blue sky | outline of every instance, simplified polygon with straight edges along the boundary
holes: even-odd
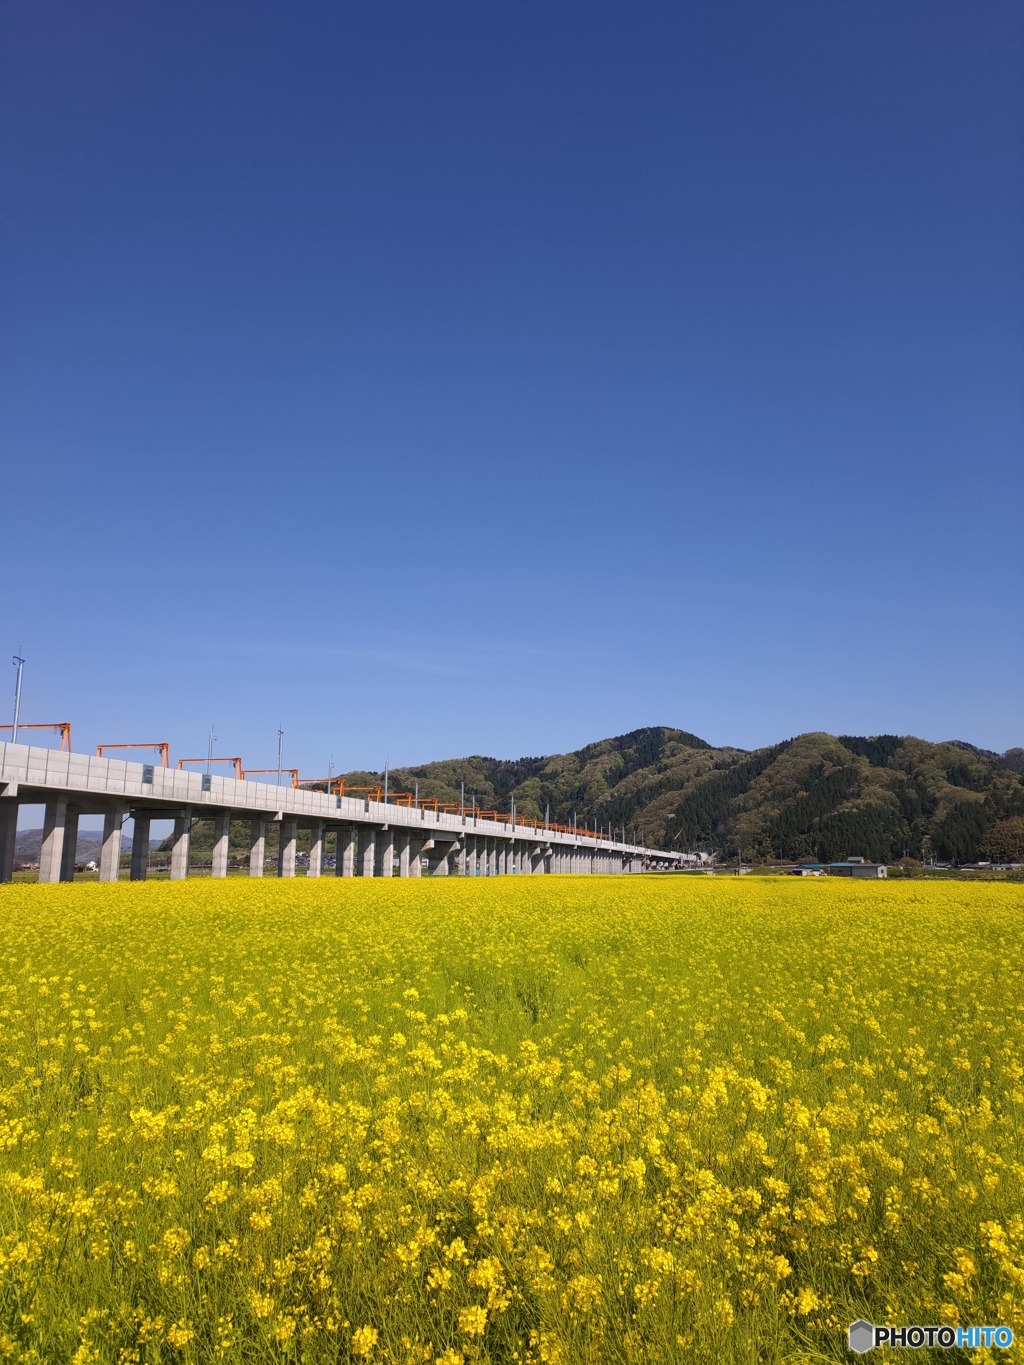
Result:
[[[100,741],[170,739],[174,756],[203,752],[213,722],[220,751],[268,767],[283,724],[286,762],[306,774],[480,752],[508,757],[560,751],[646,724],[680,725],[716,742],[755,747],[810,729],[962,738],[998,750],[1021,743],[1021,522],[1024,11],[1015,3],[882,2],[530,3],[266,3],[7,0],[0,10],[3,535],[0,645],[27,655],[23,720],[72,719],[77,749]]]

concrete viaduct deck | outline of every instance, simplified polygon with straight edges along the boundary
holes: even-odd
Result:
[[[632,873],[678,866],[678,855],[599,837],[462,814],[449,814],[303,789],[178,770],[18,744],[0,743],[0,882],[12,880],[19,804],[43,804],[45,811],[39,873],[40,883],[72,880],[80,816],[104,816],[99,876],[104,882],[118,879],[122,826],[128,817],[134,819],[130,879],[145,880],[149,866],[151,821],[174,820],[169,877],[176,880],[188,877],[191,829],[197,820],[214,821],[212,876],[227,876],[230,821],[250,821],[249,875],[263,876],[268,825],[279,826],[278,876],[295,876],[298,828],[312,831],[307,876],[322,875],[327,834],[336,831],[335,875],[390,876],[420,876],[424,856],[432,875],[494,875],[504,873]]]

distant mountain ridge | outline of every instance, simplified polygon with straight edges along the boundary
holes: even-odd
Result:
[[[419,795],[457,803],[464,781],[467,805],[508,811],[513,795],[520,814],[541,818],[549,809],[552,820],[625,829],[653,846],[772,858],[844,858],[854,853],[888,863],[904,856],[973,861],[986,852],[995,857],[1012,857],[1013,840],[1024,834],[1024,749],[1010,749],[1003,756],[959,740],[933,743],[905,735],[839,736],[811,732],[756,751],[713,746],[693,733],[657,725],[596,742],[566,754],[503,761],[476,755],[390,771],[391,790],[419,788]],[[381,782],[382,773],[346,773],[351,785]]]
[[[18,864],[36,865],[39,861],[44,830],[38,828],[18,831],[15,847],[15,859]],[[79,834],[76,849],[76,863],[82,863],[99,860],[102,842],[100,835],[92,832],[83,832]],[[130,852],[132,847],[132,838],[130,833],[122,833],[122,853]],[[151,840],[151,848],[155,850],[160,846],[160,840]]]

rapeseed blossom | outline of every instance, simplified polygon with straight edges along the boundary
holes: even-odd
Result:
[[[1024,1119],[1024,895],[1014,886],[554,877],[492,881],[237,881],[1,888],[5,929],[0,960],[0,1361],[100,1363],[372,1361],[384,1365],[841,1359],[849,1321],[1007,1323],[1024,1334],[1024,1224],[1018,1132]]]

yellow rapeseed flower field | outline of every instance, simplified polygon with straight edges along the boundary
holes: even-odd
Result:
[[[844,1328],[859,1315],[878,1322],[1024,1325],[1024,1221],[1021,1204],[1024,1049],[1024,896],[1017,886],[628,877],[539,877],[492,880],[349,880],[3,887],[0,891],[0,1359],[41,1362],[391,1362],[791,1362],[847,1359]]]

